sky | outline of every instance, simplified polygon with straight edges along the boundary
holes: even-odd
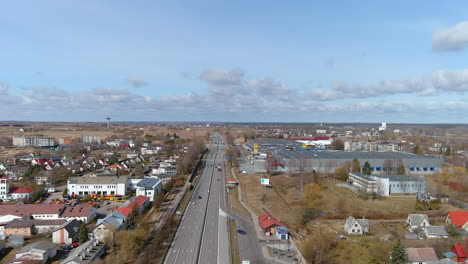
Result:
[[[360,1],[358,6],[350,1],[226,1],[82,0],[78,1],[19,0],[1,2],[0,31],[0,120],[41,121],[104,121],[107,116],[116,121],[318,122],[459,123],[468,123],[468,3],[464,1]]]

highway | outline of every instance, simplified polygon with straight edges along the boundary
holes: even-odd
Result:
[[[225,148],[221,135],[213,135],[213,144],[209,145],[209,150],[204,169],[197,185],[194,190],[191,200],[187,207],[173,241],[164,261],[165,264],[179,263],[183,264],[202,263],[231,263],[230,254],[229,235],[227,225],[228,217],[226,213],[224,184],[225,178]],[[221,166],[221,171],[218,171],[217,166]]]

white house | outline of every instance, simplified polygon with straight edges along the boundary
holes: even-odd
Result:
[[[29,198],[35,191],[34,189],[23,187],[10,187],[9,184],[9,178],[7,177],[1,177],[0,180],[0,199],[5,200],[15,200]]]
[[[162,188],[162,180],[153,178],[144,178],[136,184],[136,196],[140,195],[148,197],[150,201],[154,201],[154,198],[161,192]]]
[[[354,219],[356,218],[349,216],[351,217],[348,217],[344,225],[344,229],[347,234],[352,235],[361,235],[365,234],[369,232],[369,224],[367,219]]]
[[[418,228],[424,228],[430,226],[429,220],[427,214],[409,214],[406,221],[407,226],[409,231],[412,232]]]
[[[94,193],[100,195],[126,195],[130,190],[131,185],[130,180],[128,176],[88,176],[84,177],[73,177],[69,178],[67,186],[69,194],[85,195],[89,195]]]

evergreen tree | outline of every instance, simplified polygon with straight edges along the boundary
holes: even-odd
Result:
[[[133,207],[131,212],[124,223],[124,229],[127,230],[131,230],[135,228],[137,223],[137,218],[139,213],[138,210],[138,206],[136,202]]]
[[[406,249],[401,244],[399,240],[398,240],[396,244],[393,246],[391,254],[391,259],[390,263],[393,264],[404,264],[408,263],[408,257],[406,251]]]
[[[89,240],[89,230],[86,224],[86,223],[83,222],[80,227],[78,235],[79,244],[82,244]]]
[[[405,168],[403,164],[401,165],[397,168],[397,175],[405,175]]]
[[[369,162],[366,161],[363,167],[362,172],[362,173],[367,175],[371,175],[372,170],[370,166]]]
[[[66,197],[68,194],[68,190],[66,187],[63,192],[63,196]]]
[[[361,172],[361,168],[360,163],[358,159],[354,159],[352,163],[352,172],[356,172],[359,173]]]
[[[413,150],[413,153],[416,154],[421,154],[421,151],[418,145],[416,145]]]
[[[451,154],[451,149],[448,145],[445,152],[445,156],[450,156]]]

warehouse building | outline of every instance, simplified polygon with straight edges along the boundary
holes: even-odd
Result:
[[[278,149],[273,152],[276,161],[275,165],[277,166],[276,170],[280,172],[310,172],[314,171],[318,173],[333,173],[337,167],[345,165],[347,162],[351,162],[355,159],[359,160],[361,167],[364,167],[365,162],[369,162],[373,175],[386,174],[390,174],[403,164],[405,170],[405,174],[412,175],[432,175],[440,173],[443,163],[443,157],[426,156],[403,152],[358,151],[320,151],[300,150],[292,151],[284,149]]]

